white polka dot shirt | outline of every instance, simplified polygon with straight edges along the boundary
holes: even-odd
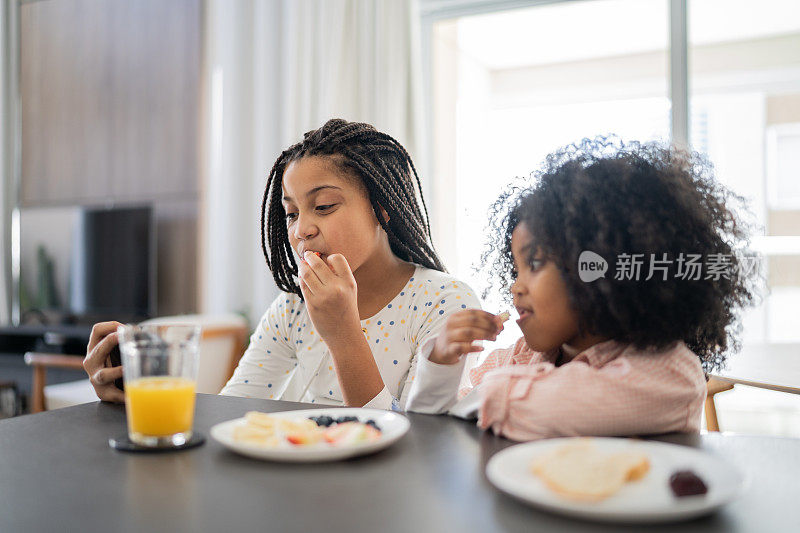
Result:
[[[268,399],[279,399],[331,405],[343,405],[343,399],[329,351],[312,324],[304,303],[298,295],[282,293],[272,304],[260,321],[233,376],[220,394]],[[418,353],[426,340],[436,337],[451,313],[468,308],[480,308],[479,300],[469,286],[446,273],[418,266],[405,286],[385,307],[371,317],[360,322],[386,387],[364,407],[387,409],[396,408],[404,409],[410,384],[414,378]]]

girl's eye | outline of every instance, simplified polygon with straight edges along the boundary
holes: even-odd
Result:
[[[328,204],[324,205],[321,205],[316,207],[316,210],[321,212],[329,210],[335,206],[337,204]]]
[[[287,211],[286,216],[286,220],[288,221],[292,221],[297,217],[297,213],[288,213]]]
[[[544,264],[544,261],[540,260],[532,259],[530,262],[530,267],[532,271],[536,271],[540,269]]]

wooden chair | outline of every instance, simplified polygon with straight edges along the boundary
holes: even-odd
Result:
[[[32,395],[32,399],[31,412],[36,413],[46,410],[46,405],[44,391],[46,383],[46,374],[47,368],[61,368],[77,370],[83,370],[83,356],[40,353],[36,352],[27,352],[24,356],[25,363],[33,368]]]
[[[184,315],[175,317],[163,317],[147,321],[146,324],[198,324],[202,327],[200,349],[197,392],[217,394],[232,375],[247,346],[248,340],[248,326],[243,318],[232,315],[221,317],[201,315]],[[41,412],[48,409],[48,396],[59,396],[59,406],[63,407],[97,400],[93,388],[88,379],[57,385],[46,385],[46,368],[63,368],[83,370],[83,355],[69,355],[29,352],[24,355],[25,363],[33,367],[32,400],[31,413]],[[220,357],[220,352],[226,356]]]
[[[718,378],[710,377],[707,383],[707,394],[705,402],[705,414],[707,431],[720,432],[719,427],[715,404],[714,401],[714,396],[718,393],[733,389],[734,385]]]
[[[247,347],[248,339],[248,325],[246,320],[238,315],[178,315],[180,316],[161,317],[149,320],[141,324],[154,325],[172,324],[179,325],[200,325],[202,329],[200,345],[197,392],[204,393],[217,394],[232,375],[240,359]],[[219,354],[227,354],[227,357],[219,357]]]

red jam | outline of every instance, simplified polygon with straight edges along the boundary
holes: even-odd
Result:
[[[677,472],[672,475],[669,480],[670,486],[675,496],[680,497],[699,495],[707,494],[708,490],[705,484],[694,472],[686,470]]]

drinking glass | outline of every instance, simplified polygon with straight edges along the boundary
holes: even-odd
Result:
[[[193,427],[200,327],[188,325],[126,325],[118,327],[118,335],[122,357],[126,410],[129,439],[136,444],[148,447],[170,447],[183,445],[191,438]]]

